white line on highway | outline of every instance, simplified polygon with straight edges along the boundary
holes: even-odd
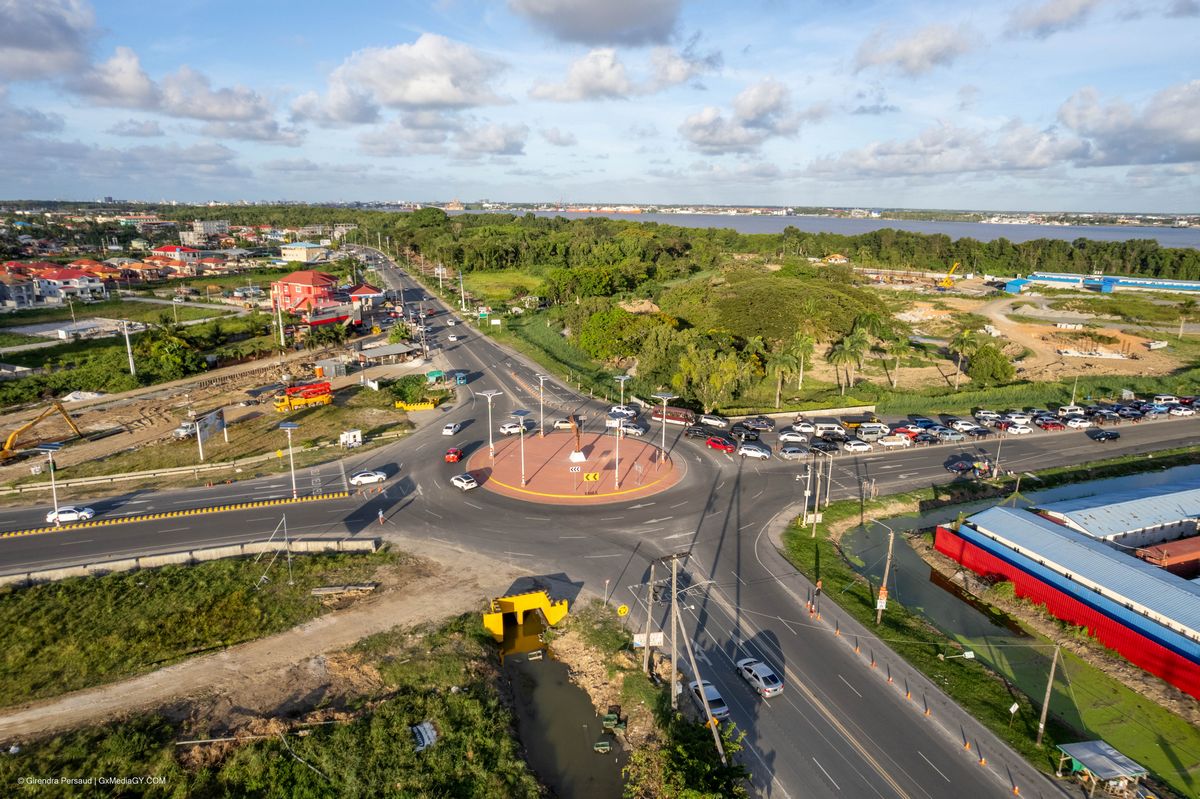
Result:
[[[745,529],[755,524],[755,522],[751,522],[746,524],[739,527],[739,530]]]
[[[731,571],[731,572],[742,586],[746,586],[747,585],[745,581],[735,572]]]
[[[664,537],[663,541],[664,540],[670,540],[678,538],[686,537],[695,535],[695,531],[689,531],[687,532],[679,533]]]
[[[257,517],[245,520],[248,522],[265,521],[269,521],[274,520],[275,517]]]
[[[587,537],[582,535],[560,535],[559,538],[562,539],[583,539]]]
[[[184,526],[186,527],[171,528],[167,528],[159,530],[158,532],[163,533],[188,530],[190,529],[190,526]]]
[[[690,500],[685,500],[685,501],[671,505],[669,509],[674,509],[689,504]]]
[[[673,519],[673,516],[664,517],[647,520],[640,524],[647,525],[654,524],[663,522],[668,520]]]
[[[599,520],[604,521],[619,520],[623,518],[623,516],[615,516],[613,517],[600,517]]]
[[[582,557],[589,559],[610,558],[617,557],[621,557],[626,553],[610,553],[612,554],[591,555],[587,555]]]
[[[509,551],[505,551],[505,554],[509,556],[533,557],[533,555],[526,553],[513,552]]]
[[[476,509],[483,510],[483,507],[470,502],[464,500],[464,504]]]
[[[840,787],[837,782],[833,779],[815,757],[811,757],[813,761],[826,777],[833,785],[836,789],[840,791]]]
[[[918,750],[918,754],[947,782],[951,782],[951,780],[926,757],[923,753]]]
[[[843,676],[839,674],[838,676],[840,680],[850,688],[859,698],[863,698],[863,695],[848,682]]]
[[[59,546],[68,546],[76,544],[92,542],[96,539],[86,539],[84,540],[77,540],[68,542],[60,543]]]
[[[444,517],[430,510],[426,509],[425,509],[424,513],[425,512],[440,519]]]
[[[777,620],[785,626],[793,635],[797,634],[795,629],[794,629],[785,621],[779,616],[776,616]]]
[[[528,520],[545,521],[550,521],[551,519],[550,517],[530,516],[523,517]]]

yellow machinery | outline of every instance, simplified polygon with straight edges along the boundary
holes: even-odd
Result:
[[[274,407],[277,412],[286,412],[300,408],[315,405],[328,405],[333,402],[332,386],[328,381],[294,386],[286,389],[284,393],[275,396]]]
[[[946,274],[939,280],[937,284],[939,288],[949,289],[954,287],[954,283],[952,277],[955,272],[960,266],[960,262],[955,262]]]
[[[514,621],[518,627],[523,624],[525,613],[540,611],[549,627],[557,624],[568,614],[568,602],[564,600],[552,601],[545,590],[503,597],[493,600],[491,611],[483,615],[483,624],[497,642],[504,641],[504,615],[512,612],[515,616]]]
[[[0,460],[6,460],[18,454],[14,449],[18,439],[21,435],[35,426],[54,413],[60,414],[77,437],[82,437],[83,433],[63,407],[61,403],[55,401],[31,421],[21,426],[9,434],[0,453]]]

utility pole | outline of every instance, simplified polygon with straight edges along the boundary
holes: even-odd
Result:
[[[279,343],[281,348],[286,346],[282,316],[282,297],[276,297],[276,309],[277,323],[279,335]]]
[[[650,643],[650,638],[653,610],[653,602],[654,580],[656,562],[651,560],[649,580],[647,587],[646,606],[647,604],[647,616],[645,630],[645,643],[643,655],[643,670],[648,676],[650,673],[650,664],[651,660]]]
[[[888,527],[879,522],[875,522],[888,529],[889,534],[888,541],[888,547],[883,576],[877,599],[877,605],[876,626],[881,624],[883,611],[887,596],[887,582],[889,577],[893,554],[894,540],[894,532]]]
[[[828,464],[829,464],[825,490],[825,499],[823,507],[827,508],[830,501],[830,491],[832,484],[832,472],[834,465],[834,459],[831,453],[828,457]]]
[[[685,634],[683,638],[685,649],[687,653],[693,674],[698,684],[698,692],[704,708],[706,720],[706,726],[710,727],[719,756],[723,765],[727,765],[726,757],[717,727],[718,725],[712,714],[703,685],[703,681],[697,665],[689,636]],[[678,614],[678,607],[676,603],[675,610],[675,622],[682,627],[682,622]],[[673,563],[673,569],[678,557],[677,555],[672,557]]]
[[[676,600],[677,594],[677,560],[672,557],[671,592],[671,676],[670,694],[671,706],[674,711],[677,707],[678,684],[677,647]]]
[[[458,270],[458,274],[460,289],[461,309],[464,313],[467,309],[465,299],[465,291],[462,270]]]
[[[1079,375],[1076,375],[1074,381],[1071,398],[1070,405],[1073,406],[1075,405],[1076,397],[1076,392],[1078,384]]]
[[[822,471],[819,460],[816,465],[815,474],[815,492],[811,517],[812,529],[811,537],[815,539],[818,513],[820,508],[821,484],[821,479]]]
[[[1042,744],[1044,731],[1048,713],[1048,708],[1050,700],[1057,662],[1060,650],[1060,644],[1056,644],[1052,660],[1052,663],[1044,697],[1044,699],[1038,726],[1038,731],[1036,741],[1036,746],[1040,748]]]
[[[122,328],[127,350],[128,362],[131,376],[136,376],[136,369],[131,347],[129,332],[129,322],[126,320],[122,320]]]

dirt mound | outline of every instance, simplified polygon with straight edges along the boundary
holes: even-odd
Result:
[[[634,314],[651,314],[660,312],[659,306],[647,299],[620,301],[618,306],[627,311]]]

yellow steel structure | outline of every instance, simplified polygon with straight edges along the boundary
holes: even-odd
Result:
[[[497,598],[493,600],[491,611],[483,615],[483,624],[497,642],[504,642],[504,614],[513,612],[517,626],[522,624],[526,613],[540,610],[549,626],[557,625],[568,613],[568,602],[564,600],[553,601],[545,590]]]
[[[960,262],[955,262],[949,270],[940,280],[937,285],[942,288],[954,288],[954,283],[952,277],[955,272],[960,266]]]
[[[14,448],[20,435],[37,425],[49,416],[57,412],[66,422],[76,436],[82,437],[83,433],[60,403],[55,401],[31,421],[21,426],[9,434],[0,451],[0,460],[7,460],[17,454]]]

